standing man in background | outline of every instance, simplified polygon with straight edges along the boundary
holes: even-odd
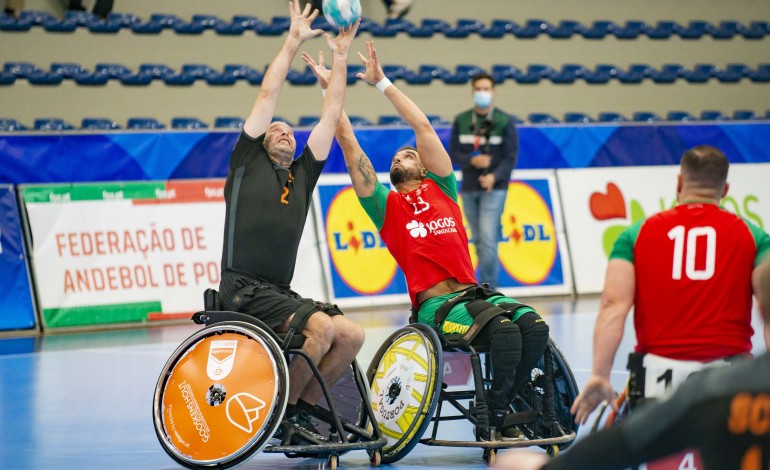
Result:
[[[506,199],[510,176],[517,160],[518,138],[514,122],[510,115],[492,105],[495,92],[494,77],[481,72],[471,79],[474,107],[456,116],[452,128],[449,151],[453,163],[462,169],[462,188],[463,208],[470,227],[478,259],[478,280],[480,284],[488,283],[491,289],[497,288],[499,271],[498,252],[498,242],[501,232],[501,218]]]

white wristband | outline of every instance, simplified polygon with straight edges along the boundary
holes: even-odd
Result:
[[[321,89],[322,96],[325,97],[326,95],[326,91],[325,89]]]
[[[383,93],[384,93],[386,88],[390,86],[392,86],[392,82],[386,77],[382,78],[379,82],[375,84],[376,88]]]

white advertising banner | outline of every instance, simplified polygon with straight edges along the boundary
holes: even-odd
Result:
[[[105,323],[133,322],[187,317],[203,308],[203,291],[207,288],[218,288],[225,210],[223,192],[224,180],[217,180],[52,185],[21,187],[32,238],[32,257],[39,301],[46,327],[78,326]],[[312,224],[300,247],[302,285],[292,286],[306,297],[324,293],[318,285],[321,274]]]
[[[638,167],[557,170],[557,174],[573,268],[577,294],[601,293],[608,256],[617,237],[626,227],[653,214],[672,207],[676,204],[676,194],[678,166]],[[765,230],[770,219],[770,164],[731,164],[727,181],[731,184],[728,194],[722,201],[722,207],[743,217]]]

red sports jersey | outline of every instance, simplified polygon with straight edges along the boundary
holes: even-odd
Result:
[[[405,273],[410,297],[413,305],[417,306],[416,295],[446,279],[455,278],[462,283],[477,283],[468,248],[468,241],[462,220],[462,215],[459,205],[442,191],[438,184],[430,178],[426,178],[418,189],[405,194],[394,192],[388,194],[384,224],[380,230],[380,235],[398,264]]]
[[[642,223],[630,227],[618,240],[611,256],[628,259],[629,242],[633,248],[632,260],[636,275],[635,311],[634,318],[637,341],[636,350],[679,360],[708,361],[750,351],[753,331],[750,322],[752,303],[751,275],[760,252],[767,249],[767,235],[741,218],[712,204],[691,203],[681,205],[653,216]]]

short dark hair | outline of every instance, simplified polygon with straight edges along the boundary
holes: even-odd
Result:
[[[729,167],[729,162],[723,152],[717,148],[709,145],[700,145],[686,151],[681,158],[681,173],[685,182],[693,186],[712,189],[716,191],[721,191],[726,183]]]
[[[496,82],[493,76],[485,72],[481,72],[471,77],[471,85],[475,85],[477,81],[484,79],[490,80],[492,84],[493,88],[496,84]]]

